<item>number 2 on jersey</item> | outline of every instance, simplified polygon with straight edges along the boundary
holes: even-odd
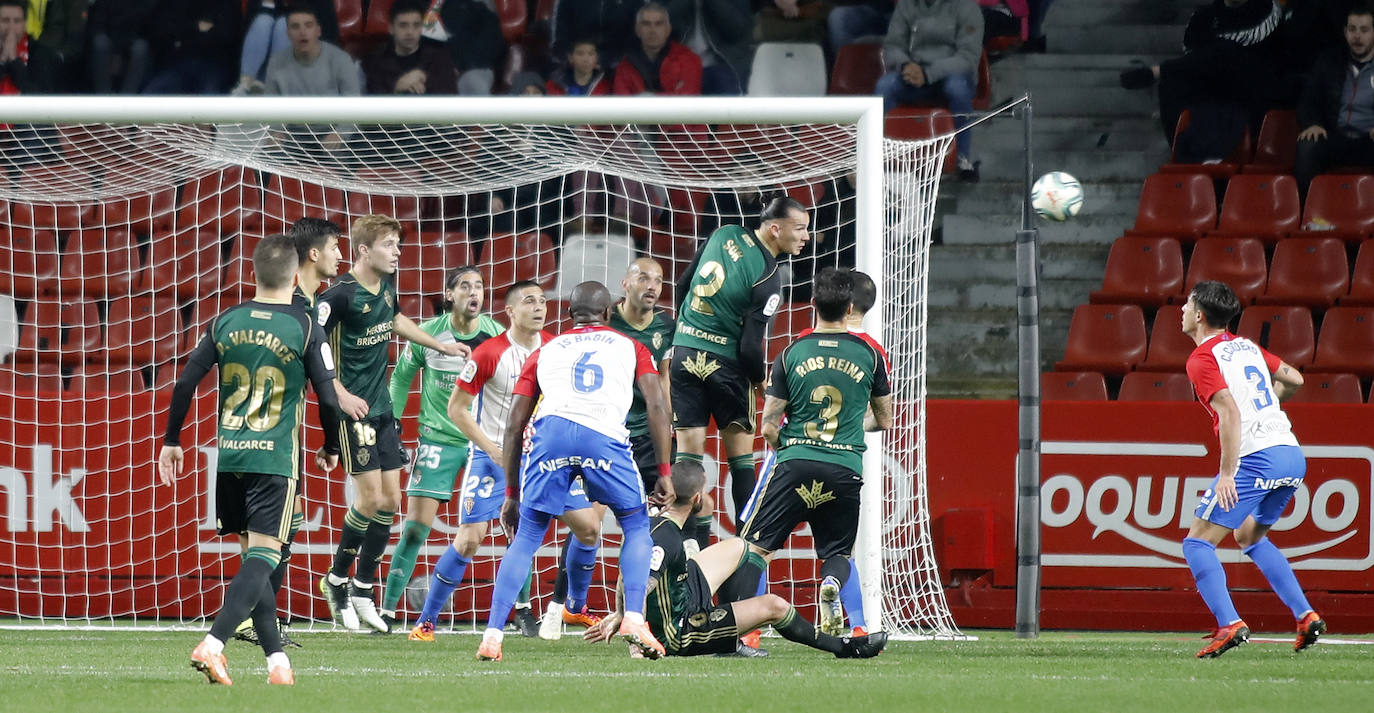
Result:
[[[600,389],[604,381],[604,371],[600,366],[590,362],[593,352],[584,352],[574,365],[572,373],[572,385],[575,391],[582,393],[590,393]]]
[[[222,428],[236,431],[246,425],[251,431],[262,432],[272,429],[280,420],[285,388],[285,374],[275,366],[262,366],[250,375],[246,366],[238,363],[229,363],[222,366],[221,386],[234,386],[234,390],[225,399],[220,418]],[[241,415],[237,412],[246,400],[248,403],[245,413]]]
[[[725,279],[725,273],[722,263],[715,261],[710,261],[701,265],[697,273],[698,277],[707,278],[708,281],[693,288],[693,298],[691,302],[691,309],[704,315],[714,315],[714,310],[706,300],[713,296],[723,287]]]
[[[1268,387],[1266,378],[1264,373],[1254,366],[1247,366],[1244,370],[1244,374],[1248,382],[1255,388],[1260,397],[1253,399],[1252,403],[1257,410],[1263,409],[1269,406],[1273,403],[1273,399],[1272,394]]]

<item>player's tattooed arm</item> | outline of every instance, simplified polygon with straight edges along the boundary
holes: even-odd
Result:
[[[765,397],[765,401],[762,422],[762,434],[766,441],[775,449],[778,445],[782,418],[788,402],[776,396],[770,394]]]
[[[1273,374],[1273,391],[1277,399],[1282,402],[1288,399],[1300,389],[1304,382],[1302,374],[1295,368],[1286,362],[1281,361],[1278,369]]]
[[[865,431],[879,431],[891,429],[893,423],[892,398],[889,394],[884,396],[875,396],[870,399],[869,407],[865,415],[864,424]]]

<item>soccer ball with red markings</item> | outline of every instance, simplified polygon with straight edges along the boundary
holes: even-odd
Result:
[[[1061,222],[1078,214],[1083,204],[1083,193],[1082,186],[1076,178],[1066,172],[1056,171],[1043,175],[1034,183],[1031,194],[1032,206],[1041,217],[1054,221]]]

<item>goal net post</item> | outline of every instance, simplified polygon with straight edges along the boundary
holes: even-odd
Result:
[[[925,495],[926,291],[935,196],[951,136],[899,142],[885,139],[878,98],[332,98],[18,97],[0,104],[0,448],[1,550],[0,614],[43,625],[133,620],[177,625],[211,616],[237,564],[237,543],[214,536],[214,382],[206,379],[186,424],[187,472],[172,489],[156,486],[155,465],[172,382],[209,317],[252,295],[251,247],[303,216],[331,219],[344,229],[345,266],[352,261],[346,234],[353,219],[373,212],[395,216],[405,228],[397,283],[401,310],[418,321],[440,315],[445,274],[459,265],[477,264],[486,284],[485,311],[501,319],[505,285],[530,277],[549,288],[548,332],[565,327],[567,291],[582,279],[600,279],[616,292],[628,261],[643,254],[657,259],[666,272],[660,305],[674,307],[673,284],[711,229],[728,223],[756,227],[760,197],[785,191],[809,207],[813,239],[802,255],[784,262],[784,305],[769,334],[769,357],[811,323],[809,276],[827,265],[854,266],[875,278],[880,298],[864,324],[891,352],[897,428],[870,437],[857,560],[869,628],[933,637],[958,636],[940,586]],[[340,471],[326,476],[306,468],[306,517],[281,601],[291,616],[318,619],[324,607],[310,584],[327,565],[352,490]],[[769,570],[772,590],[806,605],[814,600],[816,566],[804,529]],[[450,608],[459,629],[482,617],[504,539],[490,537]],[[613,603],[618,533],[608,517],[592,599],[594,607]],[[441,512],[411,584],[422,585],[456,525],[457,496]],[[713,436],[707,462],[720,512],[716,537],[733,533],[727,476]],[[536,560],[536,605],[546,600],[564,530],[550,537]],[[416,379],[406,410],[406,446],[415,447]],[[417,591],[400,606],[413,617]],[[304,442],[313,447],[321,436],[312,425]]]

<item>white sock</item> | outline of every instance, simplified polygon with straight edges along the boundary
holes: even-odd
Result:
[[[531,608],[530,602],[518,602],[514,604],[514,609],[518,610]]]
[[[640,612],[627,611],[624,615],[623,622],[640,625],[645,623],[644,615]]]
[[[331,572],[327,574],[327,581],[332,586],[339,586],[348,582],[348,577],[338,577]]]
[[[487,628],[484,633],[484,641],[493,641],[497,643],[502,643],[504,636],[504,630],[493,628]]]
[[[278,652],[267,656],[267,667],[270,673],[272,669],[281,667],[290,668],[290,663],[288,658],[284,652]]]
[[[211,654],[221,654],[226,644],[208,633],[203,640]]]
[[[361,590],[370,591],[373,587],[373,583],[363,583],[355,578],[352,581],[353,586]]]

